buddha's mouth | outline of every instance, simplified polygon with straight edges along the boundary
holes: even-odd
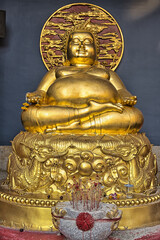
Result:
[[[76,56],[79,57],[84,57],[88,56],[88,51],[84,50],[77,50],[76,52]]]

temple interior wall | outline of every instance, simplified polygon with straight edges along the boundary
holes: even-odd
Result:
[[[14,136],[23,130],[20,117],[22,103],[25,102],[25,93],[29,91],[34,91],[43,76],[47,71],[41,59],[39,48],[39,40],[42,27],[49,16],[60,7],[72,3],[73,1],[67,0],[63,1],[49,0],[0,0],[0,9],[6,10],[6,37],[0,40],[0,100],[1,104],[0,113],[0,145],[9,145]],[[125,84],[128,90],[138,97],[138,101],[137,106],[143,113],[145,121],[142,130],[149,138],[154,145],[160,145],[160,93],[160,33],[159,29],[160,17],[160,5],[159,0],[141,0],[137,1],[133,0],[109,0],[105,1],[87,0],[87,2],[97,5],[105,9],[114,16],[121,28],[124,36],[125,44],[125,49],[123,57],[117,72]],[[74,1],[76,3],[84,1]]]

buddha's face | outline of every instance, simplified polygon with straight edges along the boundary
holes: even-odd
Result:
[[[88,32],[74,32],[70,34],[68,43],[67,52],[67,57],[70,62],[71,65],[79,65],[77,64],[91,65],[95,62],[96,56],[96,52],[94,38],[92,34]]]

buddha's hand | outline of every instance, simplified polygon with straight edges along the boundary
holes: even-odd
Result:
[[[45,103],[46,99],[46,92],[42,90],[37,90],[31,93],[29,91],[26,95],[26,101],[33,104],[40,104]]]
[[[122,113],[124,108],[122,104],[120,103],[112,104],[114,103],[99,103],[92,100],[89,101],[90,112],[99,112],[103,111],[108,112],[116,111],[117,112]]]
[[[123,105],[134,106],[137,102],[137,97],[135,96],[128,96],[130,97],[125,97],[122,99],[122,103]]]

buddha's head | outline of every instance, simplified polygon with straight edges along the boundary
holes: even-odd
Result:
[[[72,31],[67,34],[65,45],[65,51],[66,59],[69,63],[71,65],[93,65],[95,62],[97,58],[97,56],[98,50],[97,52],[98,47],[98,43],[96,35],[90,29],[85,26],[80,25],[82,26],[78,27],[75,27]]]
[[[96,59],[96,54],[95,41],[93,36],[92,33],[88,32],[80,31],[75,31],[69,35],[69,37],[67,49],[67,58],[69,61],[71,65],[82,64],[89,65],[93,65]]]

